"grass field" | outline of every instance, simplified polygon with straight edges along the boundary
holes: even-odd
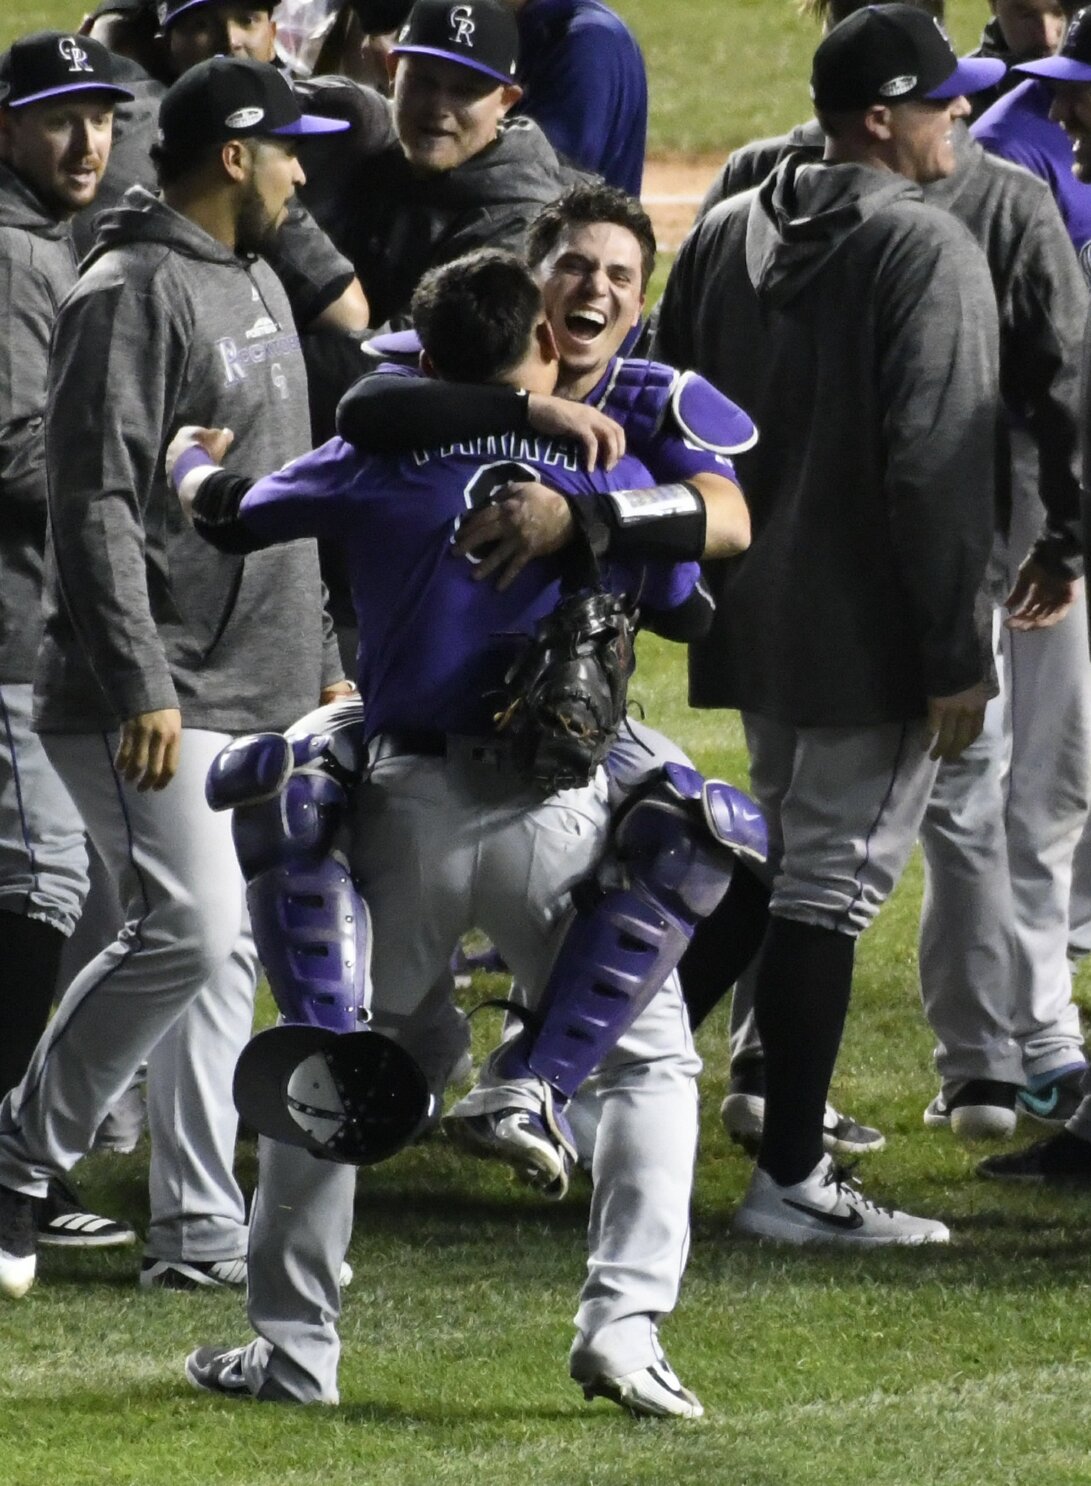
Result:
[[[241,1340],[247,1332],[242,1300],[234,1295],[147,1295],[136,1289],[137,1254],[42,1255],[40,1286],[23,1302],[0,1307],[0,1486],[503,1486],[828,1486],[1007,1486],[1022,1482],[1091,1483],[1091,1315],[1087,1236],[1091,1197],[1012,1191],[976,1179],[971,1155],[921,1125],[921,1109],[936,1090],[916,994],[915,933],[920,884],[916,866],[860,949],[856,996],[834,1091],[839,1104],[885,1129],[889,1147],[865,1168],[869,1195],[946,1219],[955,1235],[949,1248],[868,1257],[776,1252],[732,1242],[727,1227],[749,1169],[717,1127],[725,1064],[722,1014],[701,1035],[707,1069],[691,1260],[679,1310],[663,1331],[674,1365],[705,1402],[709,1417],[691,1426],[632,1421],[604,1402],[588,1407],[564,1374],[571,1319],[583,1268],[586,1189],[551,1207],[436,1142],[362,1175],[352,1255],[357,1278],[345,1301],[341,1409],[300,1411],[213,1401],[188,1390],[180,1372],[185,1353],[199,1343]],[[714,151],[802,118],[811,31],[776,0],[617,0],[642,37],[653,77],[653,149]],[[687,746],[704,769],[744,778],[741,738],[734,718],[688,710],[678,652],[648,640],[633,691],[652,720]],[[128,1157],[93,1157],[80,1168],[87,1195],[106,1210],[138,1219],[145,1214],[146,1151]],[[71,24],[79,6],[3,3],[0,43],[38,24]],[[984,8],[959,0],[952,23],[960,47],[971,46]],[[484,1043],[496,1030],[486,1013],[477,1032]],[[250,1182],[253,1157],[244,1149],[239,1168]]]

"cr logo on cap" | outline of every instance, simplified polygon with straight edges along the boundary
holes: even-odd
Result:
[[[87,53],[75,36],[63,36],[58,42],[58,49],[69,65],[68,71],[89,73],[93,72]]]
[[[472,16],[471,6],[463,4],[452,7],[449,16],[449,21],[455,32],[453,39],[454,44],[464,44],[470,48],[474,47],[473,36],[476,28]]]

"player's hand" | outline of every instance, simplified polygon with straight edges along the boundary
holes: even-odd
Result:
[[[319,706],[328,705],[342,698],[355,694],[357,689],[354,683],[345,677],[322,688],[320,695]]]
[[[927,705],[927,733],[932,742],[930,757],[935,760],[954,761],[977,738],[983,728],[987,696],[984,683],[977,684],[951,696],[929,698]]]
[[[585,466],[591,472],[600,462],[604,470],[612,470],[625,452],[625,433],[621,426],[611,418],[584,403],[542,394],[530,394],[528,400],[528,420],[535,431],[548,437],[572,441],[580,445]]]
[[[497,574],[496,587],[502,591],[509,587],[530,560],[558,551],[572,539],[576,527],[567,502],[563,497],[538,482],[510,482],[498,490],[492,504],[474,511],[461,526],[452,549],[455,556],[475,557],[482,553],[473,578],[480,581]]]
[[[198,446],[204,449],[215,463],[221,464],[234,439],[234,433],[228,428],[206,428],[194,425],[186,425],[175,434],[168,447],[165,458],[165,470],[169,481],[179,457],[188,449]]]
[[[1010,613],[1005,626],[1014,631],[1027,631],[1051,627],[1064,618],[1076,600],[1082,580],[1058,577],[1028,556],[1020,567],[1015,583],[1005,602]]]
[[[119,744],[115,756],[115,766],[125,781],[136,786],[139,792],[163,790],[175,775],[179,760],[182,727],[180,710],[176,709],[162,709],[136,715],[121,724]]]

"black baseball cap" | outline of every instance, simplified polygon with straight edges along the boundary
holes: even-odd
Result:
[[[513,12],[499,0],[465,0],[462,4],[448,0],[417,0],[391,51],[396,54],[420,54],[434,56],[465,65],[503,84],[514,83],[519,61],[518,26]]]
[[[367,35],[388,33],[396,30],[404,25],[412,8],[412,0],[350,0],[362,31]]]
[[[120,99],[132,99],[134,95],[130,90],[116,83],[112,54],[100,43],[82,35],[43,30],[19,39],[0,58],[0,105],[15,108],[57,96],[85,92],[105,93]]]
[[[293,90],[281,71],[272,64],[234,57],[213,57],[195,65],[173,84],[162,99],[159,114],[159,145],[167,154],[177,157],[234,139],[275,136],[286,137],[341,132],[349,128],[348,122],[303,113]]]
[[[906,4],[869,5],[848,17],[829,32],[814,54],[810,92],[817,110],[858,111],[873,105],[919,99],[944,100],[977,92],[996,84],[1005,73],[1005,64],[997,59],[971,58],[959,60],[938,22],[927,12]]]
[[[1060,82],[1091,83],[1091,9],[1086,8],[1078,11],[1070,23],[1060,50],[1056,55],[1013,67],[1013,71]]]
[[[230,3],[230,0],[158,0],[158,13],[160,26],[165,29],[184,13],[198,7],[221,3]],[[279,0],[253,0],[253,5],[247,7],[271,12]]]

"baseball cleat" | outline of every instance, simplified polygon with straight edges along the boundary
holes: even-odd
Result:
[[[995,1180],[1063,1186],[1091,1187],[1091,1142],[1063,1130],[1019,1151],[990,1157],[980,1162],[976,1168],[979,1174]]]
[[[603,1396],[636,1416],[698,1418],[703,1417],[704,1409],[697,1397],[682,1384],[673,1370],[653,1332],[655,1360],[647,1366],[624,1375],[612,1376],[598,1366],[591,1355],[582,1358],[576,1350],[570,1361],[570,1374],[583,1391],[586,1401]]]
[[[0,1292],[12,1299],[22,1298],[33,1286],[36,1270],[36,1237],[32,1199],[9,1188],[0,1187]]]
[[[577,1157],[574,1137],[563,1114],[554,1108],[551,1090],[547,1087],[540,1111],[511,1107],[476,1115],[462,1116],[451,1113],[443,1120],[443,1129],[454,1143],[471,1154],[503,1161],[512,1167],[521,1180],[555,1200],[564,1198]]]
[[[243,1345],[231,1348],[207,1346],[196,1349],[188,1355],[185,1361],[185,1374],[188,1381],[196,1389],[232,1397],[250,1398],[254,1396],[245,1382],[242,1363],[247,1347]]]
[[[746,1196],[733,1221],[732,1230],[740,1235],[795,1245],[834,1243],[848,1246],[915,1245],[949,1242],[950,1233],[945,1224],[876,1205],[865,1197],[843,1169],[827,1154],[802,1182],[782,1186],[758,1166],[754,1170]]]
[[[78,1195],[69,1185],[58,1178],[52,1178],[45,1198],[32,1200],[38,1243],[45,1246],[73,1249],[125,1247],[135,1243],[136,1233],[128,1225],[86,1210]]]
[[[1085,1064],[1044,1079],[1020,1090],[1017,1096],[1017,1111],[1044,1126],[1061,1130],[1074,1115],[1082,1102],[1084,1079],[1087,1069]]]
[[[968,1142],[1008,1139],[1016,1130],[1018,1085],[994,1080],[974,1079],[957,1086],[949,1096],[942,1091],[933,1099],[924,1112],[923,1121],[927,1128],[949,1128],[956,1139]]]
[[[857,1157],[882,1150],[885,1145],[885,1136],[877,1129],[864,1125],[827,1103],[823,1121],[823,1148],[833,1154]],[[731,1140],[752,1155],[757,1155],[764,1122],[764,1097],[759,1093],[731,1090],[721,1104],[721,1121]]]
[[[191,1291],[209,1288],[244,1288],[247,1280],[247,1263],[245,1257],[212,1261],[158,1259],[151,1256],[144,1257],[138,1282],[142,1288],[181,1291]]]
[[[246,1257],[216,1261],[171,1261],[144,1256],[139,1281],[141,1288],[189,1291],[205,1288],[246,1288],[248,1273]],[[339,1274],[339,1284],[342,1289],[348,1288],[353,1281],[354,1271],[348,1261],[342,1261]]]

